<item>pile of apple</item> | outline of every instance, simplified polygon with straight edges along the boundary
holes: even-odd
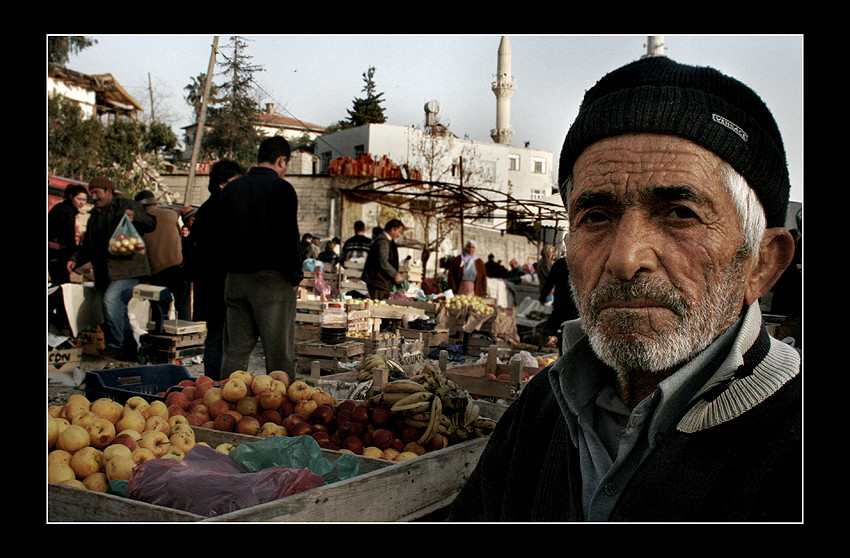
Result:
[[[444,441],[435,441],[433,447],[416,444],[422,433],[422,429],[408,426],[400,421],[387,409],[374,406],[367,401],[337,400],[328,392],[300,380],[290,381],[289,375],[283,371],[274,371],[267,374],[252,375],[246,371],[236,371],[221,382],[214,382],[203,375],[197,379],[181,381],[176,387],[181,388],[164,394],[165,405],[171,416],[184,416],[190,425],[199,427],[260,437],[311,435],[322,448],[396,461],[402,461],[445,446]]]
[[[109,252],[115,255],[130,255],[136,252],[145,253],[145,244],[141,238],[131,236],[127,236],[120,232],[115,238],[110,240],[109,248]]]
[[[128,480],[135,466],[151,459],[162,458],[180,459],[196,444],[195,433],[185,416],[170,415],[164,402],[157,400],[149,402],[140,396],[131,397],[123,404],[105,397],[91,401],[82,394],[70,395],[66,404],[48,407],[48,482],[64,484],[99,492],[106,492],[110,480]]]

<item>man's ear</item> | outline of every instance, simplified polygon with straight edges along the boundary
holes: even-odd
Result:
[[[773,287],[793,259],[795,252],[795,242],[790,232],[786,229],[779,227],[766,230],[760,246],[759,254],[748,276],[745,294],[745,303],[749,305],[756,301]]]

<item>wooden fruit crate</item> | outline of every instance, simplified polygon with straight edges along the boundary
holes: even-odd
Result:
[[[360,467],[359,473],[353,478],[308,490],[292,496],[211,518],[166,507],[58,484],[48,484],[48,521],[53,522],[375,522],[413,521],[445,507],[451,503],[475,466],[488,438],[484,436],[402,462],[392,462],[379,459],[357,456]],[[216,447],[219,443],[228,442],[236,445],[259,438],[195,427],[197,441]],[[333,462],[343,454],[332,450],[323,450],[323,456]]]
[[[140,338],[139,355],[148,359],[152,362],[161,364],[168,363],[178,363],[199,355],[203,355],[204,342],[206,335],[205,328],[203,332],[189,333],[180,335],[162,334],[143,334]]]
[[[433,330],[427,331],[399,327],[396,332],[401,338],[421,340],[424,348],[437,347],[442,342],[449,342],[449,331],[446,329],[437,328]]]
[[[527,380],[523,380],[523,373],[527,374],[529,378],[539,371],[539,367],[523,367],[521,361],[514,361],[507,364],[497,364],[497,349],[494,345],[488,352],[488,360],[482,364],[463,365],[448,367],[446,360],[441,353],[440,367],[448,378],[460,385],[471,394],[481,396],[510,400],[516,399]],[[496,376],[507,375],[508,379],[496,379],[485,376],[489,374]]]

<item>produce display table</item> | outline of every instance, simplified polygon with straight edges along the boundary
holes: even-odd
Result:
[[[48,520],[55,522],[181,522],[188,521],[201,522],[272,522],[387,522],[415,520],[446,506],[452,501],[476,464],[488,438],[484,436],[401,462],[393,462],[369,457],[357,456],[360,465],[359,474],[355,477],[302,492],[296,495],[211,518],[121,497],[57,484],[48,484]],[[197,440],[205,442],[214,447],[225,440],[235,445],[260,438],[195,427]],[[332,462],[343,453],[331,450],[323,450],[323,456]]]

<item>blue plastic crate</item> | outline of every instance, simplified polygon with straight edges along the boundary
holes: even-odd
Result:
[[[165,391],[184,380],[193,378],[184,366],[171,364],[162,364],[100,370],[87,372],[85,381],[87,398],[92,401],[102,397],[107,397],[124,404],[128,398],[135,396],[140,396],[150,402],[156,400],[164,400],[164,396],[156,394]]]

